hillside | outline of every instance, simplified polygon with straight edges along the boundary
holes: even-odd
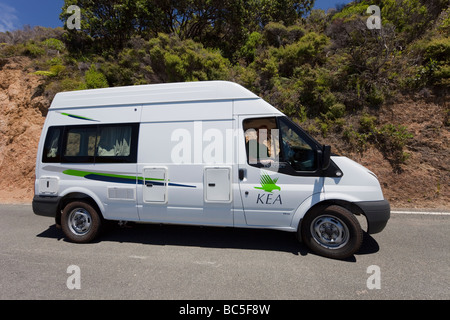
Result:
[[[65,0],[60,19],[65,22],[69,17],[65,9],[76,2],[82,7],[81,29],[29,27],[0,35],[0,202],[30,202],[33,194],[33,174],[37,143],[47,110],[55,94],[62,91],[157,83],[208,80],[227,80],[239,83],[281,110],[321,142],[332,145],[336,153],[347,156],[363,164],[378,175],[386,197],[396,207],[425,207],[450,209],[450,160],[450,109],[449,105],[450,73],[450,0],[359,0],[331,11],[312,10],[313,1],[270,0],[230,1],[208,1],[154,2],[145,0],[109,2]],[[368,5],[379,5],[382,28],[369,28]]]
[[[32,60],[26,57],[14,57],[16,58],[0,59],[0,180],[0,203],[20,202],[31,203],[34,189],[34,171],[37,146],[45,118],[43,116],[42,111],[49,106],[49,101],[35,94],[39,92],[42,81],[38,76],[30,74],[26,69]]]
[[[414,133],[414,137],[407,147],[410,156],[400,173],[394,173],[389,162],[378,149],[371,147],[363,152],[347,152],[348,146],[337,136],[329,135],[326,139],[318,136],[319,140],[332,144],[336,152],[350,157],[367,167],[378,175],[386,198],[390,200],[393,207],[450,209],[450,183],[448,155],[450,154],[450,130],[443,125],[448,117],[444,111],[449,101],[428,101],[423,97],[404,97],[401,101],[382,107],[379,118],[381,123],[395,123],[405,125],[409,131]],[[44,81],[41,76],[30,74],[29,70],[32,60],[26,57],[16,57],[0,60],[0,131],[1,135],[0,146],[0,203],[30,203],[33,195],[34,169],[37,146],[44,120],[44,114],[50,103],[49,99],[42,95],[42,85]]]

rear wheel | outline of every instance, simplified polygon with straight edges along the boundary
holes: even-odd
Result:
[[[80,201],[75,201],[67,204],[62,213],[61,220],[61,226],[64,233],[70,241],[78,243],[86,243],[92,241],[99,233],[102,223],[99,213],[88,203]]]
[[[348,210],[342,207],[335,205],[318,208],[308,213],[302,221],[301,230],[302,241],[314,252],[320,255],[337,259],[344,259],[349,257],[359,250],[363,239],[363,233],[360,224],[354,215]]]

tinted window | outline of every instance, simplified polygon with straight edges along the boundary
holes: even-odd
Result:
[[[96,155],[95,162],[106,163],[137,163],[137,154],[138,132],[139,126],[136,124],[126,124],[124,125],[107,125],[99,126],[98,131],[96,149]]]
[[[97,131],[97,126],[71,126],[66,128],[64,136],[62,163],[63,162],[90,163],[94,162],[95,147],[96,143]]]
[[[54,162],[71,163],[137,163],[137,148],[139,124],[112,124],[110,125],[69,126],[63,127],[50,127],[48,131],[44,147],[43,160],[44,163]]]
[[[316,147],[314,143],[308,139],[308,138],[296,125],[284,118],[280,118],[280,129],[282,156],[283,161],[291,165],[292,168],[297,171],[313,171],[317,170],[316,151]]]
[[[63,130],[63,127],[49,127],[44,146],[42,162],[46,163],[54,163],[61,162],[61,138]]]
[[[253,118],[244,120],[243,124],[245,139],[248,164],[258,166],[271,166],[279,162],[279,155],[280,151],[279,144],[279,134],[277,126],[276,118],[271,117],[269,118]]]
[[[267,117],[265,118],[252,118],[244,120],[243,127],[245,136],[247,159],[248,164],[253,166],[276,170],[287,174],[296,175],[315,175],[318,168],[317,151],[319,144],[316,142],[295,124],[287,118],[283,117]]]

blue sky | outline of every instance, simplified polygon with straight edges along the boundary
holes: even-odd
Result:
[[[11,31],[11,30],[20,29],[25,25],[35,26],[54,27],[63,26],[63,23],[58,19],[61,12],[61,8],[64,4],[64,0],[0,0],[0,32]],[[329,8],[334,8],[338,4],[342,4],[352,2],[348,0],[315,0],[315,8],[327,10]]]

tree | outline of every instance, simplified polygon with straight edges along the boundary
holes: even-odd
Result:
[[[295,23],[295,21],[302,17],[311,11],[314,5],[315,0],[305,0],[301,1],[285,0],[254,0],[256,6],[253,8],[258,8],[257,12],[259,12],[260,17],[259,17],[261,25],[264,26],[271,21],[276,22],[282,21],[286,25],[291,25]]]
[[[72,14],[67,12],[67,8],[72,5],[77,5],[81,10],[81,31],[68,30],[67,42],[72,43],[72,48],[79,48],[83,51],[99,46],[103,49],[121,49],[127,41],[135,34],[146,38],[156,37],[158,33],[175,34],[182,40],[187,39],[192,39],[206,46],[220,49],[228,59],[246,42],[249,35],[255,31],[262,31],[265,25],[271,21],[284,21],[285,26],[291,24],[311,10],[315,0],[294,1],[290,0],[252,0],[248,1],[240,0],[65,0],[60,18],[64,23]]]
[[[66,41],[72,44],[72,48],[81,47],[83,49],[90,46],[85,43],[91,44],[94,43],[102,48],[109,47],[122,47],[126,42],[138,28],[137,21],[139,1],[129,0],[65,0],[60,19],[65,23],[72,13],[66,10],[72,5],[77,5],[81,10],[81,30],[68,30]],[[67,30],[67,25],[64,26]]]

